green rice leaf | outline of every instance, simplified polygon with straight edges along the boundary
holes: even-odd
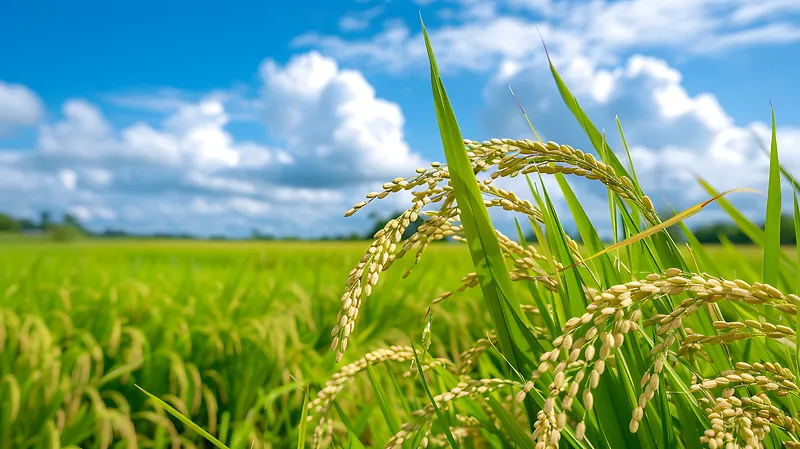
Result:
[[[559,173],[555,175],[565,200],[570,210],[579,233],[587,249],[592,253],[596,253],[603,250],[604,246],[595,227],[594,227],[584,209],[563,174]],[[603,283],[599,284],[604,288],[620,283],[621,279],[618,271],[614,268],[613,263],[606,253],[600,259],[600,264]]]
[[[794,227],[796,239],[796,244],[798,259],[797,259],[800,264],[800,205],[798,205],[797,192],[794,191],[793,199],[794,209]],[[795,316],[795,330],[797,335],[800,335],[800,313]],[[797,367],[800,368],[800,344],[796,344],[796,350],[795,352]],[[796,275],[796,291],[800,293],[800,268],[798,268]]]
[[[301,449],[305,448],[306,430],[308,422],[307,420],[308,410],[308,406],[310,394],[310,390],[309,385],[306,385],[304,396],[303,406],[298,431],[298,440],[297,447]]]
[[[509,412],[506,408],[495,399],[487,396],[486,401],[502,425],[502,427],[509,435],[514,443],[518,445],[518,447],[522,448],[535,446],[535,442],[531,439],[530,435]]]
[[[748,219],[725,198],[719,197],[716,202],[733,220],[739,228],[751,241],[760,246],[764,246],[764,231],[757,226]],[[707,192],[712,195],[718,196],[720,193],[707,182],[701,178],[698,178],[698,181]]]
[[[780,164],[779,167],[781,172],[793,186],[794,190],[800,190],[800,181],[798,181],[784,165]],[[758,136],[754,132],[754,137],[762,151],[764,152],[767,157],[771,157],[771,151]]]
[[[524,353],[531,345],[521,346],[528,342],[530,331],[525,327],[518,301],[512,294],[511,281],[501,249],[487,211],[465,148],[455,115],[451,106],[438,70],[433,51],[424,23],[422,27],[430,64],[432,87],[437,119],[452,185],[460,212],[460,217],[472,259],[487,306],[497,331],[500,349],[513,368],[520,371],[529,369],[532,365]]]
[[[764,263],[763,264],[763,281],[773,286],[777,286],[779,265],[780,243],[781,201],[781,193],[780,180],[781,176],[778,155],[774,110],[772,111],[772,137],[770,155],[769,186],[767,201],[767,207],[765,225]]]
[[[542,293],[537,286],[532,283],[526,283],[527,286],[536,304],[540,311],[548,311],[547,307],[545,304]],[[555,335],[559,332],[559,328],[556,325],[550,313],[545,312],[540,314],[540,315],[551,335]],[[521,246],[527,246],[528,244],[519,222],[515,216],[515,223],[520,241]]]
[[[348,432],[348,447],[352,449],[361,449],[365,447],[357,436],[357,432],[353,427],[346,415],[342,410],[337,401],[333,400],[333,406],[337,412],[340,420],[347,430]]]
[[[605,141],[604,137],[591,121],[580,106],[576,98],[570,91],[558,73],[549,55],[545,46],[545,50],[552,75],[562,98],[566,105],[580,124],[596,150],[606,164],[611,165],[619,176],[624,175],[631,179],[631,176]]]
[[[722,193],[705,201],[686,209],[668,220],[651,227],[633,236],[606,248],[604,250],[567,267],[562,268],[562,271],[568,269],[577,264],[582,263],[600,256],[605,253],[641,240],[686,219],[698,213],[704,208],[721,197],[730,193],[738,191],[751,191],[756,192],[755,190],[747,188],[737,188]]]
[[[450,423],[449,416],[441,411],[437,405],[433,395],[432,395],[423,371],[422,364],[417,353],[416,348],[412,339],[411,344],[414,355],[415,365],[417,368],[422,384],[437,417],[442,424],[443,430],[449,443],[452,448],[457,448],[459,447],[454,438],[450,430],[451,425]]]
[[[541,209],[552,244],[558,253],[560,261],[564,264],[569,264],[574,261],[566,239],[566,233],[561,224],[556,213],[555,208],[540,174],[541,187],[545,206]],[[562,274],[567,296],[562,298],[565,308],[566,316],[571,317],[580,313],[588,304],[583,288],[584,283],[577,268],[570,270],[564,270]]]
[[[164,401],[140,387],[138,384],[134,386],[145,393],[149,398],[187,426],[207,440],[219,449],[229,449],[227,446],[203,429],[170,405]],[[298,444],[302,443],[305,437],[301,437],[302,439]],[[301,425],[303,431],[305,421]],[[305,408],[303,414],[305,418],[306,413]],[[302,444],[297,447],[304,447]],[[307,397],[308,393],[306,393],[306,401]]]
[[[377,378],[373,369],[368,360],[365,359],[366,365],[366,369],[375,398],[377,401],[383,415],[386,423],[391,433],[394,434],[399,430],[399,426],[391,405],[388,401],[385,393]]]
[[[632,158],[622,127],[621,123],[618,116],[615,119],[620,135],[624,149],[625,149],[629,164],[630,170],[632,177],[632,182],[636,190],[640,195],[643,194],[634,166]]]

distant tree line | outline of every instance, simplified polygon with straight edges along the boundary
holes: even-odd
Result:
[[[720,242],[719,236],[722,235],[734,244],[746,244],[753,243],[751,239],[734,224],[730,223],[715,223],[697,229],[694,233],[698,240],[704,243],[716,243]],[[781,216],[780,231],[780,238],[781,244],[789,245],[796,244],[796,236],[794,226],[794,216],[786,215]],[[762,223],[759,228],[764,229],[764,225]]]
[[[71,240],[82,237],[107,238],[195,239],[200,238],[188,233],[170,233],[164,232],[148,233],[132,233],[124,230],[110,228],[96,233],[87,229],[74,214],[64,213],[60,221],[54,220],[50,211],[40,212],[39,221],[26,218],[19,218],[0,212],[0,233],[44,234],[55,240]],[[718,222],[697,227],[692,232],[701,243],[717,243],[721,241],[720,236],[735,244],[748,244],[753,243],[740,228],[731,222]],[[373,223],[370,229],[363,233],[355,232],[339,235],[324,235],[313,240],[330,241],[368,240],[390,220],[398,216],[401,212],[385,215],[373,213],[368,216]],[[793,216],[783,215],[781,221],[781,244],[796,244]],[[253,229],[246,239],[267,241],[274,240],[289,241],[312,240],[295,236],[284,236],[278,237]],[[424,221],[420,218],[406,229],[403,238],[409,238]],[[683,233],[677,225],[668,230],[677,241],[685,240]],[[208,238],[214,240],[228,240],[232,238],[222,235],[213,235]],[[575,241],[581,242],[580,235],[576,232],[568,232]],[[525,235],[528,242],[535,242],[536,238],[531,232]],[[669,214],[661,214],[664,219],[668,218]]]
[[[735,223],[728,221],[722,221],[703,225],[690,229],[699,242],[705,244],[718,244],[724,239],[734,244],[750,244],[754,243]],[[782,245],[796,245],[796,239],[794,225],[794,219],[792,215],[783,215],[781,219],[780,232],[780,240]],[[673,225],[666,230],[676,242],[686,242],[686,237],[679,225]],[[576,231],[567,230],[567,234],[578,243],[582,243],[581,235]],[[536,236],[531,232],[527,232],[524,238],[529,242],[537,242]],[[664,222],[671,217],[671,213],[663,213],[658,214]],[[756,225],[763,231],[764,223]],[[624,235],[620,235],[619,240],[625,239]],[[611,243],[609,238],[605,243]]]
[[[692,232],[700,243],[709,244],[720,243],[724,239],[734,244],[750,244],[754,243],[733,221],[719,221],[692,228]],[[794,219],[793,215],[782,215],[780,225],[780,241],[782,245],[792,245],[796,244],[796,238],[794,226]],[[668,228],[668,231],[676,241],[685,242],[686,238],[684,233],[677,224]],[[664,221],[672,217],[672,212],[660,212],[659,215]],[[763,231],[765,227],[764,222],[755,224]]]
[[[332,235],[323,235],[312,240],[329,241],[348,241],[369,240],[392,219],[400,215],[403,211],[397,211],[391,214],[383,215],[373,212],[367,215],[373,223],[367,232],[360,233],[358,232],[352,232],[344,234]],[[287,236],[279,238],[269,234],[262,233],[256,229],[251,230],[251,239],[256,240],[275,240],[288,241],[307,240],[299,237]],[[414,222],[410,223],[403,235],[403,239],[408,238],[416,232],[418,228],[423,222],[423,218],[419,218]]]
[[[152,233],[134,233],[119,229],[110,228],[97,232],[86,228],[74,214],[66,213],[62,215],[60,221],[55,221],[49,211],[40,212],[39,221],[26,218],[16,218],[8,214],[0,212],[0,233],[14,233],[42,235],[61,241],[72,240],[85,237],[98,238],[135,238],[192,240],[201,238],[185,232],[179,233],[158,232]],[[373,223],[369,231],[363,233],[355,232],[339,235],[325,235],[311,239],[294,236],[276,236],[261,232],[256,229],[251,230],[249,237],[236,239],[223,235],[213,235],[208,237],[209,240],[258,240],[269,241],[273,240],[288,241],[313,240],[332,241],[352,241],[369,239],[390,220],[402,212],[397,212],[386,216],[373,213],[369,216]],[[422,222],[421,218],[409,226],[405,233],[404,238],[410,237]]]
[[[45,234],[51,237],[55,240],[71,240],[82,236],[86,234],[86,230],[75,215],[67,213],[63,215],[60,221],[53,220],[50,211],[43,211],[38,222],[30,219],[24,218],[17,219],[7,214],[0,212],[0,232],[13,233],[36,234]]]

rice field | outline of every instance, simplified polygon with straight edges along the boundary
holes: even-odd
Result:
[[[623,148],[612,151],[551,66],[558,90],[593,144],[593,152],[550,141],[536,140],[494,139],[478,142],[462,138],[426,35],[435,108],[447,164],[436,163],[385,183],[345,213],[347,217],[395,192],[411,191],[411,205],[365,243],[277,243],[134,241],[82,241],[66,244],[0,239],[0,448],[144,448],[399,447],[672,448],[800,448],[799,316],[800,245],[781,249],[782,179],[795,195],[800,185],[779,163],[774,117],[764,229],[743,215],[722,194],[700,179],[710,198],[663,221],[637,179],[620,123]],[[683,221],[717,204],[755,244],[751,247],[701,245]],[[620,242],[604,243],[566,179],[578,177],[604,185],[614,234],[625,236]],[[516,214],[519,234],[509,237],[497,231],[488,216],[490,207]],[[554,176],[571,216],[558,216],[542,177]],[[529,191],[514,193],[496,186],[495,178],[527,177]],[[800,238],[800,206],[794,196],[794,235]],[[563,228],[568,219],[579,229],[581,246]],[[666,230],[675,225],[689,243],[679,245]],[[407,236],[408,226],[424,217],[416,231]]]
[[[89,241],[68,244],[5,241],[0,248],[0,404],[0,448],[69,447],[202,447],[201,438],[148,401],[146,396],[134,387],[134,382],[167,401],[231,447],[283,447],[296,440],[306,384],[323,384],[337,369],[330,349],[330,329],[349,268],[356,263],[368,243],[284,243]],[[365,306],[362,316],[372,324],[363,326],[351,344],[354,351],[365,352],[394,344],[407,344],[410,334],[418,333],[431,298],[444,291],[439,280],[448,279],[455,288],[472,263],[461,245],[439,245],[422,265],[434,268],[409,279],[387,277],[371,306]],[[466,293],[460,301],[437,312],[436,348],[460,351],[484,330],[480,323],[485,315],[477,296]],[[369,419],[371,408],[354,407],[372,395],[369,385],[354,385],[340,405]]]
[[[321,386],[340,368],[330,347],[330,333],[347,275],[370,243],[277,243],[156,241],[85,241],[66,244],[6,239],[0,246],[0,404],[0,448],[203,447],[203,438],[163,411],[134,386],[134,382],[166,401],[230,447],[284,447],[296,444],[306,385]],[[401,279],[402,268],[384,278],[362,310],[363,325],[358,327],[343,364],[371,351],[420,339],[428,306],[434,297],[459,286],[461,277],[472,270],[468,252],[462,244],[434,244],[410,278]],[[434,312],[430,353],[437,358],[462,353],[483,336],[490,318],[478,290],[468,290],[439,305]],[[369,379],[359,379],[339,394],[338,404],[361,434],[363,444],[377,444],[391,437]],[[403,388],[410,362],[389,371],[379,368],[383,389]],[[752,270],[759,270],[759,249],[741,248]],[[497,374],[497,359],[479,367],[486,375]],[[709,254],[724,255],[723,247],[710,247]],[[732,263],[726,265],[731,274],[739,267]]]

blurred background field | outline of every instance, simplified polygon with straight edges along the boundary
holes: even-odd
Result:
[[[148,447],[146,435],[177,436],[200,444],[200,440],[176,421],[170,424],[163,412],[145,403],[146,396],[134,388],[133,382],[166,399],[234,448],[241,442],[266,441],[278,448],[295,438],[303,399],[301,385],[324,382],[336,370],[333,353],[329,351],[330,334],[346,276],[367,243],[274,243],[175,241],[83,241],[61,244],[31,238],[4,240],[0,247],[0,370],[5,374],[0,389],[3,404],[15,403],[14,407],[0,407],[0,419],[3,447],[39,447],[47,436],[41,432],[53,426],[61,429],[60,444],[87,447],[97,444],[95,423],[109,422],[114,434],[124,439],[126,426],[135,425],[138,445]],[[459,245],[439,245],[422,263],[418,273],[405,280],[389,274],[364,309],[364,325],[352,341],[354,355],[392,344],[408,344],[408,332],[417,332],[440,279],[450,277],[455,288],[472,263]],[[477,296],[468,292],[436,311],[437,336],[443,337],[467,329],[479,339],[486,321]],[[369,387],[360,390],[357,382],[351,394],[342,394],[342,406],[369,403]],[[464,334],[436,343],[434,348],[460,350],[472,340]]]
[[[148,240],[80,240],[61,244],[39,238],[4,238],[0,246],[0,371],[5,375],[0,383],[0,431],[2,448],[46,447],[52,436],[61,446],[100,447],[104,437],[124,448],[134,440],[139,447],[202,446],[201,438],[146,400],[146,395],[134,388],[135,383],[166,400],[231,447],[285,447],[296,442],[305,385],[320,386],[338,369],[328,345],[346,276],[368,246],[368,242],[256,242]],[[419,341],[427,309],[434,296],[459,286],[461,277],[473,270],[465,246],[457,243],[434,244],[415,271],[405,280],[399,267],[386,274],[362,309],[362,316],[344,363],[375,349]],[[432,356],[457,355],[483,336],[490,319],[477,289],[457,294],[434,308]],[[367,378],[357,380],[339,395],[338,405],[364,433],[361,441],[386,440],[385,425]],[[760,273],[761,248],[738,245],[739,258],[720,244],[705,247],[720,269],[719,275],[747,279]],[[393,367],[394,377],[382,376],[386,390],[405,383],[402,374],[410,366]],[[491,377],[498,361],[489,356],[478,371]],[[525,289],[516,289],[526,303],[533,303]]]

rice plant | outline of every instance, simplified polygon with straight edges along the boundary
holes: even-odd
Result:
[[[435,334],[438,320],[428,321],[420,348],[393,346],[368,353],[341,368],[320,390],[308,406],[315,447],[327,446],[344,437],[357,442],[358,436],[340,412],[338,424],[330,410],[346,384],[381,364],[406,365],[416,408],[399,421],[398,412],[383,412],[392,435],[385,442],[385,447],[467,446],[471,447],[602,448],[647,447],[723,448],[800,447],[797,376],[800,361],[796,338],[798,323],[797,264],[779,249],[780,175],[774,119],[765,232],[748,221],[719,193],[703,182],[712,197],[663,223],[637,181],[633,165],[626,167],[582,111],[551,63],[554,79],[572,113],[583,125],[597,155],[555,142],[503,139],[476,142],[462,138],[425,33],[436,112],[447,164],[436,162],[408,177],[394,179],[346,212],[349,217],[370,203],[402,190],[412,191],[411,206],[374,235],[375,239],[349,275],[331,336],[337,362],[347,357],[348,342],[358,334],[359,315],[386,271],[411,253],[418,264],[432,242],[450,237],[467,244],[475,272],[466,273],[457,292],[479,286],[489,315],[486,336],[458,356],[432,358],[428,353],[431,333]],[[763,248],[763,272],[748,279],[726,278],[684,225],[690,246],[688,259],[665,230],[715,202],[719,202]],[[571,176],[601,182],[608,189],[610,209],[626,239],[606,248],[566,180]],[[555,175],[585,244],[583,249],[565,233],[542,178]],[[537,242],[526,242],[521,228],[516,241],[493,227],[487,210],[495,207],[527,218]],[[495,186],[495,180],[526,176],[531,200]],[[431,314],[435,316],[440,303],[460,300],[453,291],[431,298]],[[427,219],[410,238],[402,238],[407,226],[421,215]],[[511,288],[514,282],[526,285],[527,295]],[[382,410],[393,407],[376,391]],[[402,277],[414,276],[410,268]],[[489,364],[479,362],[494,355]]]

